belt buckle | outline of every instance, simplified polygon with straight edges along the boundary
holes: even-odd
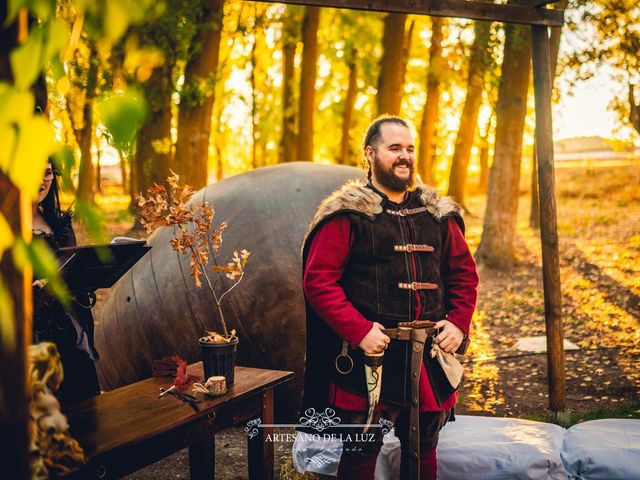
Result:
[[[408,253],[412,253],[414,250],[414,245],[412,244],[407,244],[406,247],[406,252]]]
[[[417,291],[418,289],[418,282],[411,282],[410,287],[412,291]]]

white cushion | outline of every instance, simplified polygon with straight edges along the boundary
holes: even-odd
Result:
[[[566,469],[573,478],[585,480],[625,480],[640,479],[640,420],[626,419],[604,419],[589,421],[572,426],[567,430],[562,447],[562,460]]]
[[[562,427],[552,424],[519,419],[456,415],[456,421],[447,423],[441,432],[437,450],[439,479],[446,480],[476,480],[521,479],[525,480],[546,479],[568,479],[561,461],[560,452],[564,431]]]

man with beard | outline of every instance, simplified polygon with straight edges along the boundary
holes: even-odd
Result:
[[[436,479],[436,448],[440,429],[451,417],[457,394],[437,360],[431,356],[434,351],[454,352],[466,341],[476,300],[478,279],[475,263],[463,236],[464,228],[459,206],[447,197],[440,197],[433,188],[423,185],[415,186],[415,148],[410,128],[402,118],[382,116],[370,125],[364,140],[364,150],[369,182],[365,185],[350,182],[322,202],[309,228],[303,247],[303,284],[307,310],[307,352],[302,423],[352,425],[351,430],[343,428],[334,430],[345,439],[337,479],[373,479],[377,458],[382,442],[383,425],[393,424],[402,447],[401,479]],[[370,422],[368,394],[372,385],[365,380],[364,363],[377,355],[382,361],[380,400],[368,435],[363,435],[362,425]]]

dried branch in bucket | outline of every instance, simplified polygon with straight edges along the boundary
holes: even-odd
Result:
[[[205,336],[201,338],[201,341],[205,343],[230,343],[236,336],[236,330],[232,329],[229,336],[226,337],[216,332],[212,331],[206,331]]]

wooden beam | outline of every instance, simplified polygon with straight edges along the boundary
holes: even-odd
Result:
[[[538,165],[538,180],[540,203],[540,230],[542,249],[543,277],[547,347],[549,398],[549,408],[556,419],[563,419],[567,413],[565,390],[565,367],[559,262],[554,166],[551,99],[552,82],[549,37],[548,28],[540,26],[532,26],[532,58],[533,62],[536,124],[535,136]]]
[[[515,0],[515,3],[522,6],[534,7],[535,8],[543,6],[550,4],[559,2],[561,0]]]
[[[467,0],[326,0],[282,0],[276,3],[339,8],[371,11],[416,14],[443,17],[454,17],[532,25],[562,27],[564,20],[564,12],[559,10],[509,4],[498,4]],[[267,0],[257,0],[263,2]]]

